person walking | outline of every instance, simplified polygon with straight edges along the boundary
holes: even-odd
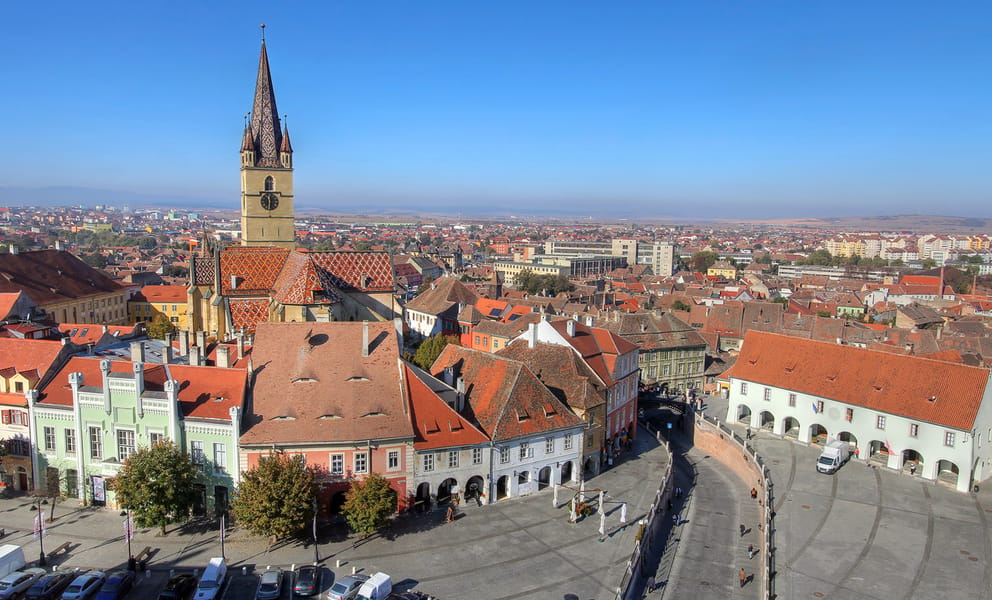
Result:
[[[745,585],[747,580],[747,576],[744,568],[739,569],[739,580],[740,586],[742,589]]]
[[[654,591],[656,584],[654,576],[649,576],[646,581],[646,590],[648,594]]]
[[[754,548],[753,544],[749,544],[747,549],[748,555],[749,560],[753,559],[754,553]]]
[[[746,527],[744,523],[740,523],[739,527],[740,531],[740,536],[742,537],[745,535],[746,531]]]

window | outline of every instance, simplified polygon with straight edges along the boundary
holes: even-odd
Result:
[[[394,470],[399,468],[399,458],[400,458],[398,450],[390,450],[387,455],[387,468],[390,470]]]
[[[44,446],[46,451],[56,451],[56,435],[55,428],[46,426],[44,429]]]
[[[765,387],[763,393],[763,398],[766,402],[771,400],[771,388]]]
[[[788,398],[788,403],[789,407],[795,407],[796,405],[796,394],[794,393],[789,393]]]
[[[92,459],[102,460],[103,456],[102,441],[103,435],[100,427],[89,427],[88,431],[90,454]]]
[[[9,439],[4,442],[6,446],[8,453],[15,456],[30,456],[30,445],[27,440],[17,439]]]
[[[64,429],[65,445],[65,449],[66,453],[70,454],[74,454],[76,451],[76,444],[75,429],[68,428]]]
[[[448,451],[448,468],[453,469],[458,468],[459,464],[459,451]]]
[[[504,447],[499,449],[499,460],[501,464],[509,463],[510,457],[510,452],[508,447]]]
[[[944,443],[945,446],[953,446],[955,442],[955,438],[956,436],[955,432],[945,432]]]
[[[344,458],[343,454],[332,454],[330,458],[330,469],[331,475],[343,475],[344,471]]]
[[[23,393],[24,391],[24,387],[23,382],[19,381],[15,381],[17,382],[14,382],[15,392],[18,393]]]
[[[2,410],[2,424],[27,425],[27,413],[19,410]]]
[[[878,415],[876,421],[876,428],[879,429],[885,429],[886,421],[886,417],[882,415]]]
[[[494,350],[499,348],[499,340],[494,338],[492,342],[492,345]]]
[[[824,411],[824,402],[822,401],[816,401],[815,406],[815,412],[821,415]]]
[[[477,465],[482,464],[483,458],[483,453],[481,448],[472,448],[472,463]]]
[[[153,446],[160,442],[164,441],[165,437],[164,433],[158,432],[149,432],[149,445]]]
[[[366,473],[368,470],[368,454],[365,452],[357,452],[354,456],[354,471],[357,473]]]
[[[216,473],[224,473],[227,471],[226,450],[226,445],[223,443],[213,443],[213,449],[214,471]]]
[[[918,424],[912,423],[911,425],[910,423],[909,433],[910,437],[914,437],[914,438],[918,436]]]
[[[272,176],[267,176],[264,182],[264,191],[274,191],[274,180]]]
[[[479,335],[475,335],[474,340],[475,345],[478,346],[480,345],[480,337]]]
[[[572,449],[573,443],[572,436],[568,435],[567,434],[564,438],[563,445],[564,450],[568,451]]]
[[[118,454],[118,458],[121,463],[125,462],[136,450],[135,441],[135,432],[132,430],[126,430],[122,429],[117,431]]]
[[[850,422],[851,421],[853,420],[853,408],[846,408],[845,415],[846,420]]]
[[[545,452],[549,455],[554,453],[555,449],[555,438],[551,437],[546,438]]]
[[[747,382],[741,382],[740,385],[740,394],[743,395],[747,395]]]
[[[435,457],[433,453],[423,454],[423,471],[428,472],[434,471],[435,467]]]
[[[520,460],[524,460],[533,457],[533,449],[531,448],[529,443],[524,442],[520,444],[519,451],[519,456]]]
[[[196,466],[198,471],[202,469],[205,463],[204,445],[203,441],[190,441],[190,447],[191,461]]]

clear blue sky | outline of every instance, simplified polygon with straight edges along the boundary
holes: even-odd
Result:
[[[5,187],[75,186],[199,199],[236,208],[239,186],[238,153],[244,113],[250,109],[259,51],[259,23],[264,22],[279,111],[287,114],[296,156],[297,205],[339,207],[524,208],[604,214],[615,208],[633,214],[725,217],[921,213],[992,216],[992,4],[946,2],[535,2],[529,1],[128,2],[12,2],[5,6],[2,157]]]

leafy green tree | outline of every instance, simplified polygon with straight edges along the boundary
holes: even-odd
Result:
[[[313,517],[312,503],[315,497],[314,471],[307,465],[303,456],[298,454],[291,455],[280,452],[260,458],[258,465],[244,473],[232,505],[232,514],[239,524],[254,535],[267,536],[273,541],[296,534],[304,528]]]
[[[366,537],[376,532],[385,524],[388,517],[396,511],[397,505],[397,499],[395,491],[391,488],[388,481],[381,475],[377,473],[373,473],[363,480],[353,481],[349,490],[346,495],[346,500],[342,507],[342,511],[350,527],[362,537]]]
[[[150,236],[146,236],[139,239],[137,244],[139,248],[144,249],[153,249],[157,247],[158,243],[155,238]]]
[[[715,252],[703,251],[692,254],[690,261],[690,268],[695,272],[700,272],[704,273],[718,260],[718,256]]]
[[[188,267],[178,264],[172,264],[164,267],[163,274],[167,276],[178,277],[187,277],[189,272]]]
[[[176,333],[176,329],[165,315],[159,314],[147,327],[147,334],[151,337],[158,339],[164,339],[166,334],[172,334]]]
[[[833,257],[826,249],[818,249],[811,253],[803,262],[804,264],[828,266],[833,263]]]
[[[832,316],[830,312],[826,310],[821,310],[817,311],[817,316],[822,317],[829,318]]]
[[[178,522],[187,518],[197,497],[194,486],[197,478],[196,468],[187,454],[171,441],[160,441],[152,446],[140,448],[125,461],[114,480],[113,488],[121,506],[130,509],[134,514],[136,523],[142,527],[159,526],[164,536],[168,524]]]
[[[691,307],[685,303],[680,300],[676,300],[672,305],[672,310],[677,311],[690,311]]]
[[[89,266],[94,268],[101,269],[108,264],[108,260],[106,256],[99,252],[92,253],[79,256],[82,261]]]
[[[937,264],[935,260],[931,258],[927,258],[922,261],[922,269],[931,269],[935,268]]]
[[[779,303],[787,306],[789,302],[788,298],[780,296],[772,300],[772,302]]]
[[[461,345],[457,336],[439,334],[429,338],[422,343],[414,355],[413,360],[415,364],[423,369],[428,370],[447,345],[450,344]]]

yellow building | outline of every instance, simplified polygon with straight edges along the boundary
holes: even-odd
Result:
[[[189,314],[188,295],[186,286],[176,285],[164,285],[156,286],[150,285],[144,287],[128,301],[128,319],[131,324],[141,322],[150,323],[160,316],[164,317],[175,327],[180,330],[188,330],[189,324]]]
[[[736,267],[726,261],[718,261],[707,269],[707,276],[712,276],[721,277],[727,279],[736,279],[737,270]]]

